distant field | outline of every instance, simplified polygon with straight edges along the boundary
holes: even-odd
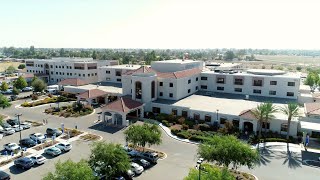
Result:
[[[0,65],[0,72],[1,72],[5,71],[8,67],[12,65],[13,66],[16,68],[20,65],[18,64],[22,64],[19,62],[1,62]]]
[[[320,57],[301,56],[297,56],[279,55],[255,55],[256,59],[268,62],[277,63],[283,63],[304,64],[312,64],[317,65],[315,64],[320,64]]]

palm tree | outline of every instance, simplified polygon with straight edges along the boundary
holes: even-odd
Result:
[[[276,113],[278,111],[277,107],[270,102],[265,102],[267,103],[264,103],[266,111],[265,112],[265,119],[264,119],[266,124],[270,121],[268,120],[275,118],[274,113]],[[266,131],[267,127],[266,129],[265,127],[265,133]]]
[[[284,114],[288,116],[287,133],[287,137],[286,135],[287,142],[289,139],[289,134],[291,121],[293,117],[295,117],[299,116],[299,105],[296,103],[290,103],[288,104],[284,107],[280,107],[280,111]]]
[[[260,104],[259,104],[256,108],[252,110],[252,112],[255,117],[255,119],[256,117],[259,123],[259,125],[258,132],[259,130],[258,136],[259,142],[261,137],[262,124],[264,120],[264,117],[266,109],[264,103]]]

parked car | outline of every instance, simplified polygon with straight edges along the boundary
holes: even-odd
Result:
[[[8,122],[7,123],[11,125],[11,126],[15,125],[19,125],[19,123],[18,119],[10,119],[6,121]]]
[[[8,143],[4,145],[4,149],[10,151],[21,150],[21,147],[15,143]]]
[[[57,156],[61,154],[62,153],[60,149],[56,147],[51,147],[46,149],[45,149],[44,153],[52,156]]]
[[[3,122],[1,126],[4,128],[10,128],[13,127],[9,124],[5,122]]]
[[[11,95],[10,98],[11,101],[15,101],[18,97],[17,95]]]
[[[25,139],[21,139],[19,142],[21,146],[32,147],[38,144],[33,140],[30,138],[23,138]]]
[[[22,91],[27,92],[28,91],[32,91],[34,89],[31,87],[26,87],[22,89]]]
[[[142,158],[137,158],[133,159],[133,161],[134,162],[140,165],[145,169],[149,167],[150,166],[150,162],[149,162],[146,160]]]
[[[132,162],[131,163],[131,169],[134,173],[138,175],[142,173],[144,170],[144,168],[136,163]]]
[[[22,129],[29,129],[31,127],[31,123],[26,122],[22,122],[20,125],[24,128]]]
[[[134,175],[135,177],[135,173],[131,170],[127,170],[127,172],[125,173],[123,173],[123,178],[124,176],[126,180],[130,180],[133,179]]]
[[[33,161],[34,163],[35,164],[40,165],[45,163],[46,159],[44,156],[40,155],[34,155],[30,157]]]
[[[158,154],[154,152],[142,152],[144,153],[139,153],[139,155],[140,157],[145,159],[153,163],[157,163],[157,161],[159,158]]]
[[[34,134],[30,134],[29,137],[33,140],[37,142],[44,142],[46,139],[44,135],[40,133],[32,133]]]
[[[139,156],[139,154],[140,152],[133,149],[127,146],[124,146],[123,148],[127,153],[130,157],[134,157]]]
[[[62,133],[62,131],[61,131],[56,128],[47,128],[46,131],[47,135],[53,136],[55,134],[56,137],[60,136]]]
[[[34,164],[33,160],[31,158],[25,157],[21,157],[23,158],[20,158],[14,161],[14,165],[17,167],[19,167],[23,169],[30,169]]]
[[[22,127],[18,125],[13,125],[12,128],[13,130],[14,128],[15,132],[18,132],[24,130],[23,127]]]
[[[11,135],[15,133],[15,130],[11,128],[1,128],[0,131],[1,132],[5,135]]]
[[[13,90],[11,89],[9,89],[5,91],[2,91],[2,94],[12,94],[13,92]]]
[[[56,147],[59,148],[61,151],[66,152],[71,150],[72,146],[70,143],[66,142],[62,142],[58,144],[54,147]]]
[[[10,180],[11,179],[10,175],[5,172],[0,170],[0,180]]]
[[[197,160],[197,164],[201,164],[204,160],[204,158],[200,158]]]

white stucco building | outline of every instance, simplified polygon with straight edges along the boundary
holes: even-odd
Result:
[[[25,61],[26,65],[27,73],[32,73],[36,75],[40,75],[44,76],[48,83],[51,84],[57,83],[65,79],[72,78],[76,78],[83,79],[89,83],[98,82],[98,68],[102,66],[118,65],[118,61],[114,60],[94,60],[91,58],[53,58],[51,59],[30,59]]]

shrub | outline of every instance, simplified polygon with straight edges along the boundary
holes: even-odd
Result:
[[[38,100],[38,95],[32,94],[31,97],[32,100]]]
[[[200,124],[198,125],[200,130],[203,131],[210,131],[210,126],[207,124]]]
[[[181,138],[188,139],[190,138],[188,137],[192,136],[186,131],[182,131],[178,133],[177,132],[177,136]]]
[[[212,138],[210,137],[196,135],[192,135],[194,136],[191,136],[189,140],[195,141],[198,142],[208,141]]]
[[[67,97],[63,96],[59,96],[57,99],[57,101],[62,102],[64,102],[68,100]]]
[[[184,130],[188,130],[189,128],[189,126],[185,124],[182,124],[182,129]]]
[[[183,117],[179,117],[177,121],[179,124],[183,125],[185,121],[185,118]]]
[[[175,135],[176,135],[180,132],[182,131],[175,129],[171,129],[171,133]]]
[[[170,127],[170,125],[168,121],[166,120],[162,120],[162,124],[168,127]]]
[[[20,105],[23,107],[30,107],[30,103],[26,102],[25,102]]]
[[[195,122],[191,120],[185,120],[185,124],[189,126],[190,129],[192,129],[195,124]]]
[[[52,94],[48,94],[48,97],[52,98],[54,96]]]

